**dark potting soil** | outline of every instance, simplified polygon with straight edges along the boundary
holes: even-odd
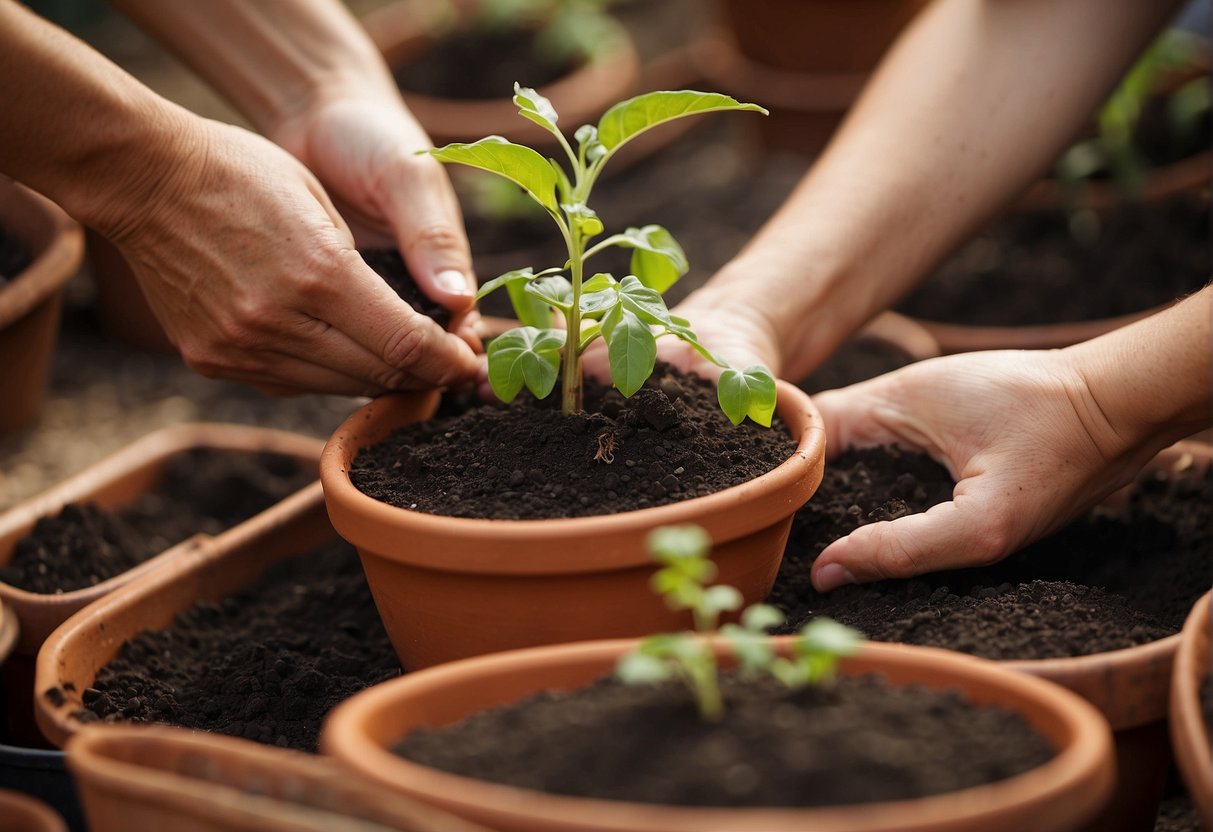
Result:
[[[587,377],[585,385],[585,412],[564,416],[559,409],[559,389],[540,403],[524,391],[512,405],[485,405],[451,418],[435,419],[394,430],[383,442],[363,449],[350,467],[351,482],[365,494],[392,505],[441,515],[502,519],[527,519],[608,514],[666,504],[719,491],[770,471],[793,454],[796,444],[778,417],[770,430],[747,422],[734,428],[720,410],[714,384],[660,364],[651,379],[631,399]]]
[[[472,100],[499,99],[512,94],[510,85],[514,80],[527,87],[538,88],[568,74],[576,64],[570,61],[551,62],[536,52],[534,31],[526,29],[501,29],[489,30],[477,28],[454,33],[441,39],[433,48],[413,61],[394,69],[394,76],[400,89],[438,97]]]
[[[1201,832],[1202,826],[1199,814],[1187,793],[1165,798],[1160,804],[1155,826],[1153,832]]]
[[[973,706],[957,691],[934,691],[918,686],[895,688],[877,676],[838,679],[837,684],[790,691],[770,679],[747,683],[728,673],[721,680],[727,709],[717,724],[700,719],[686,689],[674,683],[628,687],[608,679],[574,692],[544,692],[505,708],[482,712],[444,730],[415,730],[394,750],[404,757],[451,773],[563,795],[691,806],[769,806],[800,807],[879,802],[937,794],[1001,780],[1043,764],[1054,755],[1048,743],[1016,715],[1000,709]]]
[[[224,734],[288,748],[315,751],[322,720],[338,703],[367,687],[400,674],[400,665],[381,623],[355,551],[342,541],[272,565],[259,581],[216,603],[199,602],[166,629],[142,633],[125,644],[117,657],[100,671],[92,687],[83,692],[84,709],[75,715],[83,721],[162,723]]]
[[[1136,491],[1123,517],[1097,508],[1059,532],[990,567],[935,573],[908,580],[889,580],[818,594],[809,583],[809,566],[827,544],[864,524],[922,511],[951,497],[952,481],[946,470],[925,456],[888,448],[846,451],[828,466],[821,488],[796,516],[778,578],[768,600],[788,614],[787,632],[822,614],[861,630],[871,639],[946,647],[993,659],[1031,659],[1084,655],[1146,643],[1179,631],[1188,610],[1213,580],[1208,554],[1213,544],[1213,478],[1150,478]]]
[[[267,508],[315,479],[315,470],[307,470],[296,458],[276,453],[240,453],[198,447],[169,459],[157,489],[140,496],[133,504],[118,510],[108,510],[91,503],[67,504],[58,516],[41,518],[29,534],[17,542],[11,561],[0,570],[1,581],[31,592],[55,594],[93,586],[139,564],[196,533],[217,534]]]
[[[0,287],[20,274],[29,264],[29,256],[23,244],[13,235],[6,232],[4,228],[0,226]]]
[[[365,262],[382,277],[401,299],[408,303],[416,311],[431,318],[445,329],[449,325],[451,318],[450,311],[424,294],[407,268],[399,251],[395,249],[386,248],[365,250],[360,252]]]
[[[1094,320],[1146,310],[1184,296],[1205,286],[1212,270],[1209,242],[1210,215],[1208,198],[1188,194],[1157,205],[1130,204],[1101,219],[1095,236],[1089,240],[1072,232],[1066,214],[1012,214],[972,240],[898,307],[901,312],[921,318],[969,325],[1018,326]]]
[[[801,389],[811,394],[843,387],[879,376],[912,363],[915,359],[898,346],[873,338],[855,338],[843,343],[825,363],[798,384]]]

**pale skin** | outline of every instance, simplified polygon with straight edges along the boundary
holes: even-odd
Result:
[[[204,375],[237,379],[274,393],[314,391],[353,395],[458,384],[476,376],[472,268],[455,197],[440,163],[413,153],[432,144],[404,107],[385,67],[359,26],[336,0],[248,3],[229,0],[194,4],[123,0],[118,5],[173,45],[277,145],[240,128],[202,119],[157,96],[85,45],[9,0],[0,0],[0,76],[14,80],[1,94],[9,128],[0,132],[0,170],[52,198],[77,219],[112,239],[129,261],[150,305],[188,364]],[[397,244],[423,291],[458,314],[453,335],[404,304],[360,258],[356,246]]]
[[[782,208],[738,256],[673,311],[688,318],[702,340],[736,366],[762,362],[782,377],[799,378],[814,370],[851,332],[902,297],[958,244],[1015,197],[1061,153],[1178,4],[1167,0],[936,0],[894,46],[833,141]],[[864,527],[825,549],[813,568],[814,585],[823,592],[847,583],[993,562],[1059,526],[1128,479],[1155,450],[1209,423],[1209,289],[1187,303],[1127,331],[1063,351],[972,354],[923,363],[880,379],[814,397],[829,427],[832,456],[846,447],[893,442],[930,453],[959,479],[953,499],[924,514]],[[719,373],[694,354],[669,341],[662,357],[695,372]]]

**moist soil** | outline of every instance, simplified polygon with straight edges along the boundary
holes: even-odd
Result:
[[[340,541],[271,566],[259,581],[216,603],[198,602],[165,630],[145,632],[130,640],[83,693],[84,708],[75,715],[84,722],[161,723],[214,732],[314,753],[323,718],[340,702],[367,687],[401,674],[400,665],[381,623],[355,551]]]
[[[899,306],[900,312],[924,319],[976,326],[1024,326],[1095,320],[1142,311],[1175,300],[1203,287],[1211,273],[1209,238],[1210,217],[1208,197],[1187,194],[1157,205],[1127,204],[1102,219],[1089,214],[1074,224],[1065,213],[1012,214],[977,236]]]
[[[57,516],[41,518],[30,533],[16,543],[12,559],[0,572],[1,581],[30,592],[56,594],[92,586],[130,569],[196,533],[217,534],[267,508],[315,479],[315,471],[306,469],[296,458],[276,453],[241,453],[197,447],[168,460],[161,483],[126,507],[112,511],[91,503],[70,503]]]
[[[795,518],[779,575],[768,599],[787,614],[789,623],[780,630],[791,631],[821,614],[861,630],[871,639],[944,647],[994,659],[1035,659],[1085,655],[1142,644],[1179,632],[1188,611],[1213,580],[1208,554],[1213,544],[1213,480],[1208,476],[1146,477],[1120,515],[1097,508],[1059,532],[1024,549],[993,566],[928,574],[911,580],[891,580],[841,588],[824,596],[814,591],[809,580],[810,565],[827,544],[864,524],[920,512],[951,498],[952,481],[946,470],[925,456],[887,447],[847,451],[827,466],[822,486]]]
[[[524,392],[512,405],[485,405],[451,418],[437,418],[394,430],[383,442],[363,449],[351,465],[350,478],[359,490],[390,505],[446,516],[501,519],[531,519],[610,514],[661,505],[710,494],[765,474],[790,457],[797,445],[777,416],[770,430],[747,421],[734,428],[720,410],[714,384],[661,364],[643,388],[627,400],[614,389],[587,378],[585,385],[585,411],[565,417],[559,410],[559,390],[540,402]]]
[[[888,373],[914,362],[915,358],[898,346],[875,338],[854,338],[844,343],[814,372],[797,384],[806,393],[814,394],[822,391],[844,387]]]
[[[561,795],[691,806],[750,806],[801,807],[881,802],[937,794],[1001,780],[1043,764],[1054,755],[1047,742],[1016,715],[998,708],[974,707],[956,690],[936,691],[917,686],[893,689],[881,676],[841,677],[836,683],[790,691],[769,678],[747,683],[728,673],[720,681],[726,704],[724,718],[715,723],[700,718],[686,688],[673,683],[629,687],[608,679],[574,692],[545,692],[505,708],[482,712],[446,729],[414,731],[394,750],[406,758],[449,772]]]
[[[6,232],[4,228],[0,226],[0,288],[16,277],[28,266],[30,262],[28,254],[24,246],[16,237]]]
[[[508,85],[513,80],[527,87],[538,88],[565,76],[575,68],[576,62],[568,60],[552,61],[538,53],[534,30],[522,29],[487,30],[478,28],[454,33],[441,39],[430,49],[413,61],[393,69],[398,87],[407,92],[416,92],[435,97],[468,100],[502,99],[509,96]]]
[[[397,295],[419,313],[428,316],[445,329],[451,321],[450,311],[424,294],[407,268],[399,251],[395,249],[386,248],[360,251],[365,262],[384,279]]]

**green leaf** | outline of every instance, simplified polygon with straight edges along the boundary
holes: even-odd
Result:
[[[705,589],[699,605],[700,614],[714,619],[722,612],[735,610],[740,607],[743,602],[741,594],[736,588],[726,585],[717,585]]]
[[[602,322],[603,334],[608,346],[608,356],[612,379],[615,386],[626,397],[633,395],[652,374],[656,359],[656,339],[648,325],[620,304],[615,306],[607,313]]]
[[[524,385],[540,400],[550,394],[556,382],[560,361],[560,351],[565,342],[565,331],[558,329],[541,329],[529,326],[510,330],[492,341],[487,348],[488,371],[489,381],[496,395],[504,402],[512,402]]]
[[[507,283],[507,291],[516,316],[524,325],[541,329],[549,328],[552,323],[552,311],[548,304],[526,291],[527,283],[517,282]]]
[[[598,124],[598,139],[608,152],[612,152],[629,140],[653,127],[678,118],[695,114],[726,110],[743,110],[760,112],[767,115],[767,110],[755,104],[741,103],[726,95],[689,90],[649,92],[623,101],[613,106],[604,113]]]
[[[859,650],[865,640],[863,635],[858,631],[825,617],[820,617],[812,620],[802,628],[797,638],[798,645],[809,651],[837,657],[852,655]]]
[[[720,634],[728,643],[737,661],[744,676],[751,678],[759,672],[769,668],[776,657],[769,637],[765,634],[755,632],[734,624],[725,624],[720,629]]]
[[[614,277],[608,273],[597,273],[590,278],[584,281],[582,285],[582,291],[586,293],[595,292],[614,287],[616,284]]]
[[[563,270],[554,267],[546,269],[538,273],[534,273],[531,266],[505,273],[481,285],[475,297],[478,302],[492,292],[504,285],[516,282],[526,282],[549,275],[558,274]]]
[[[633,651],[622,656],[616,665],[614,673],[619,680],[628,685],[647,684],[665,680],[670,678],[672,671],[665,661],[655,656],[640,652]]]
[[[584,293],[580,299],[579,306],[582,316],[592,318],[599,318],[620,303],[619,294],[613,289]]]
[[[711,538],[702,527],[691,524],[683,525],[657,527],[646,536],[646,547],[656,561],[663,563],[686,559],[706,558],[711,546]]]
[[[772,605],[758,603],[751,605],[744,610],[741,616],[741,626],[747,630],[756,633],[763,633],[770,628],[784,623],[786,619],[783,613]]]
[[[572,190],[572,186],[564,169],[555,159],[549,157],[548,162],[554,172],[556,179],[557,190],[561,201],[566,201],[571,198]]]
[[[718,386],[718,401],[723,411],[733,424],[739,424],[748,416],[756,423],[766,427],[770,427],[776,403],[777,392],[774,378],[764,366],[755,364],[741,371],[730,368],[722,373]]]
[[[646,323],[669,328],[672,323],[669,318],[669,312],[659,292],[643,285],[635,275],[624,276],[618,285],[618,298],[625,308],[634,313]]]
[[[589,239],[603,231],[603,224],[595,212],[582,202],[572,204],[562,204],[561,207],[565,212],[571,227],[577,229],[584,238]]]
[[[558,216],[558,207],[555,196],[556,186],[556,174],[545,158],[531,148],[512,143],[500,136],[490,136],[472,143],[455,143],[425,151],[441,161],[462,164],[494,173],[516,183],[554,216]]]
[[[641,228],[629,228],[619,236],[618,246],[633,248],[630,269],[645,286],[663,293],[689,270],[689,264],[683,249],[666,229],[658,225],[648,225]]]
[[[535,90],[528,87],[523,87],[515,81],[513,101],[519,108],[519,112],[522,116],[543,127],[553,134],[561,135],[557,125],[558,115],[550,101]]]
[[[666,331],[688,344],[707,360],[722,368],[728,368],[728,364],[713,353],[699,341],[698,336],[684,323],[686,319],[671,316],[672,324],[667,326]]]
[[[601,335],[601,326],[599,322],[595,321],[587,321],[583,319],[579,343],[579,352],[583,352],[588,345],[595,339]]]
[[[573,291],[571,283],[564,276],[551,276],[535,280],[525,284],[525,292],[562,311],[566,312],[571,308]]]

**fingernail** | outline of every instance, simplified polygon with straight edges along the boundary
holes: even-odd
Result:
[[[814,583],[819,592],[828,592],[842,586],[856,583],[854,576],[843,565],[836,563],[831,563],[822,567],[816,574]]]
[[[459,295],[470,296],[472,293],[464,274],[456,270],[444,270],[436,274],[435,281],[439,288],[449,293]]]

